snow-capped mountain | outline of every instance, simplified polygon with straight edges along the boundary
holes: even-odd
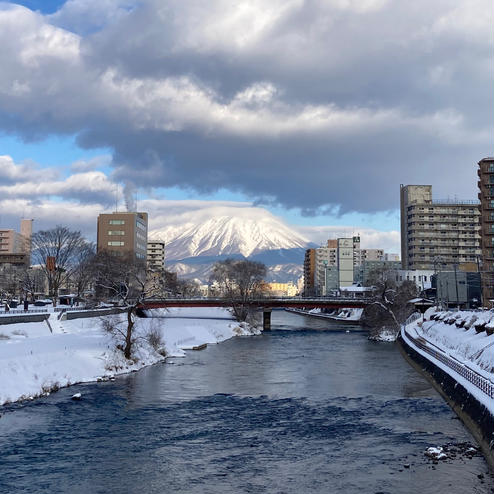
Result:
[[[228,257],[245,258],[266,264],[268,268],[267,281],[296,281],[302,274],[305,249],[312,244],[308,240],[265,209],[252,207],[232,208],[228,212],[223,208],[211,208],[203,211],[195,218],[190,212],[182,216],[180,224],[175,217],[174,224],[150,231],[149,238],[165,240],[166,245],[166,263],[169,270],[176,272],[181,277],[207,282],[214,262]]]
[[[193,257],[210,257],[236,255],[247,257],[255,256],[267,251],[288,251],[292,249],[305,249],[309,243],[308,240],[295,231],[291,229],[280,220],[265,210],[258,208],[249,208],[251,215],[242,214],[235,216],[227,215],[217,216],[197,222],[188,222],[180,226],[174,225],[150,232],[149,238],[158,238],[166,242],[166,256],[168,260],[181,260]]]

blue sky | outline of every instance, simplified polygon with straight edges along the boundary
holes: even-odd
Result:
[[[25,6],[32,10],[41,12],[46,14],[50,14],[55,12],[66,2],[61,0],[21,0],[17,1],[10,1],[6,2]]]
[[[434,197],[476,198],[476,162],[492,153],[493,118],[492,7],[491,0],[448,0],[404,2],[385,0],[362,0],[301,2],[288,0],[207,1],[145,0],[72,0],[66,3],[54,1],[24,1],[25,10],[3,3],[0,9],[0,154],[8,156],[0,176],[0,204],[5,218],[14,223],[26,209],[49,221],[55,203],[72,212],[83,229],[90,215],[108,204],[116,184],[137,187],[138,196],[177,208],[181,200],[185,209],[198,200],[207,208],[222,204],[249,203],[262,207],[293,225],[313,227],[314,233],[342,226],[350,230],[372,229],[383,233],[399,230],[399,184],[432,184]]]

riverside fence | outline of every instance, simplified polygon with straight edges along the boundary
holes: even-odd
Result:
[[[442,363],[472,384],[478,389],[491,398],[494,398],[494,383],[471,368],[466,364],[457,360],[453,357],[446,354],[432,343],[411,336],[406,330],[406,324],[409,324],[420,318],[420,314],[410,321],[408,319],[406,323],[402,328],[408,339],[412,341],[413,344]]]

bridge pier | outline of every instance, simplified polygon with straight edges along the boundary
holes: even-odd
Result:
[[[271,314],[272,310],[270,309],[263,309],[263,329],[264,331],[268,331],[271,330]]]

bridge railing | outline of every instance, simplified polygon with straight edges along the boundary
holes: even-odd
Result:
[[[228,298],[212,297],[189,298],[173,297],[167,297],[165,298],[148,299],[142,302],[145,303],[151,303],[155,302],[164,303],[168,301],[173,302],[180,302],[185,303],[189,302],[194,303],[200,302],[219,303],[232,302],[236,303],[261,304],[265,304],[271,302],[293,304],[301,304],[305,302],[309,304],[314,303],[319,303],[323,304],[328,303],[346,303],[370,303],[372,300],[368,298],[360,297],[312,297],[308,298],[294,297],[276,297],[254,298],[246,301],[236,300],[229,300]]]
[[[440,349],[431,343],[422,341],[409,334],[403,326],[403,329],[406,334],[407,338],[411,340],[413,344],[451,369],[461,376],[490,398],[494,398],[494,383],[489,379],[479,373],[464,363],[451,356],[447,355]]]

